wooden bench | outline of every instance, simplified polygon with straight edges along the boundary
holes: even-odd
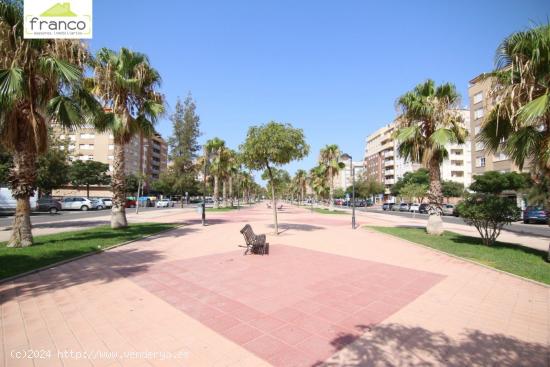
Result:
[[[259,254],[263,255],[269,253],[268,247],[268,243],[266,243],[266,238],[265,234],[257,235],[253,233],[252,227],[247,223],[240,231],[243,235],[245,240],[246,246],[239,246],[242,247],[247,247],[243,255],[245,255],[250,252],[252,254]]]

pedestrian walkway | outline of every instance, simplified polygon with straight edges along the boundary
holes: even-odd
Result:
[[[279,212],[280,236],[269,234],[270,252],[268,256],[242,256],[240,228],[249,222],[256,233],[273,233],[271,210],[259,205],[251,208],[207,215],[209,226],[203,227],[197,213],[190,212],[149,219],[155,221],[176,221],[187,224],[181,228],[0,285],[3,365],[8,366],[293,366],[443,365],[448,366],[549,366],[550,348],[550,288],[456,259],[398,239],[362,228],[351,230],[348,216],[316,214],[297,207],[288,207]],[[30,350],[52,351],[51,357],[31,360],[17,357],[17,351]],[[368,217],[360,216],[359,225],[371,224]]]

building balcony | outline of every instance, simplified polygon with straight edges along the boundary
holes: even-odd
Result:
[[[393,185],[395,183],[395,179],[391,178],[392,179],[385,179],[384,182],[386,185]]]
[[[393,176],[395,174],[393,169],[389,169],[391,170],[385,170],[384,172],[385,176]]]
[[[395,163],[393,159],[392,160],[388,160],[384,161],[384,167],[393,167]]]

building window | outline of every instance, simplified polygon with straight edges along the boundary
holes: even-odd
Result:
[[[484,149],[484,143],[482,142],[476,142],[475,145],[475,149],[476,151],[480,151]]]
[[[114,158],[114,156],[113,155],[109,155],[108,158],[108,160],[113,160]]]
[[[84,150],[93,150],[94,148],[94,144],[80,144],[79,147],[79,149]]]
[[[473,103],[476,104],[482,101],[483,99],[483,93],[481,92],[478,93],[473,96]]]
[[[474,117],[475,119],[479,119],[483,117],[484,115],[484,110],[483,108],[479,108],[474,111]]]
[[[108,150],[114,150],[114,144],[109,144],[108,146]]]
[[[82,156],[78,156],[78,159],[82,161],[91,160],[93,160],[93,156],[87,155],[80,155]]]
[[[70,151],[75,149],[75,145],[72,145],[72,144],[68,146],[68,150]]]
[[[476,167],[485,167],[485,157],[476,157]]]
[[[498,152],[500,153],[494,155],[494,161],[499,161],[508,160],[509,158],[505,153],[501,152]]]
[[[95,137],[95,133],[81,133],[80,136],[81,139],[94,139]]]
[[[479,126],[475,126],[474,131],[474,135],[478,135],[480,132],[481,127]]]
[[[451,177],[464,177],[464,171],[451,171]]]

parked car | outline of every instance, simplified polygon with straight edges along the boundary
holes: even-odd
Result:
[[[103,206],[100,208],[98,206],[98,209],[108,208],[112,208],[112,199],[110,198],[100,198],[96,200],[99,202],[99,206]]]
[[[86,211],[92,209],[97,209],[98,205],[98,202],[89,199],[84,197],[64,197],[61,203],[63,210],[77,210]]]
[[[426,203],[421,203],[419,207],[418,212],[422,214],[428,214],[428,204]]]
[[[408,212],[409,210],[410,204],[406,203],[401,203],[398,210],[401,212]]]
[[[3,186],[0,190],[0,212],[15,212],[16,206],[16,199],[13,197],[10,189]],[[36,208],[37,197],[32,195],[29,199],[31,208]]]
[[[548,217],[549,213],[541,206],[528,206],[523,212],[523,222],[527,224],[528,223],[547,223],[548,221]]]
[[[158,208],[162,208],[173,207],[174,205],[174,203],[169,199],[162,199],[156,202],[156,207]]]
[[[62,209],[62,206],[60,202],[50,197],[44,197],[36,201],[36,211],[39,212],[48,212],[52,214],[56,213]]]
[[[443,214],[443,215],[458,216],[457,209],[456,211],[456,206],[453,204],[445,204],[442,206]]]
[[[400,207],[400,204],[395,203],[391,208],[390,210],[393,211],[399,211]]]
[[[125,208],[135,208],[136,206],[136,200],[134,199],[128,199],[127,197],[125,204]]]
[[[382,209],[385,211],[391,211],[395,204],[396,203],[385,203],[382,205]]]
[[[409,208],[409,212],[416,213],[414,212],[419,212],[420,206],[422,204],[416,203],[412,203]]]

